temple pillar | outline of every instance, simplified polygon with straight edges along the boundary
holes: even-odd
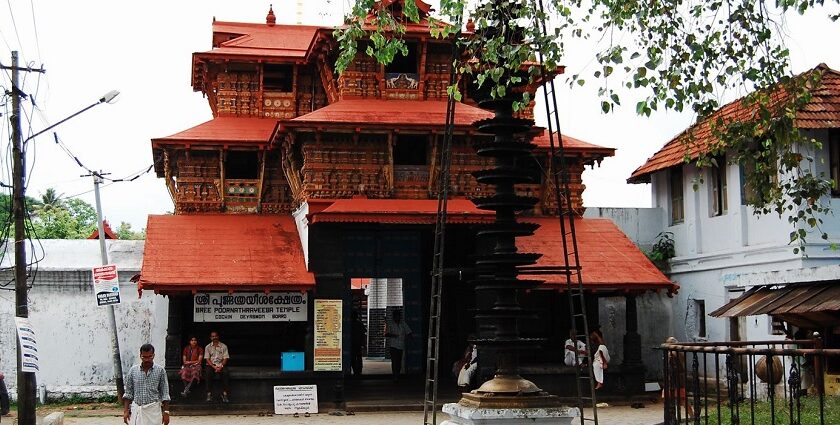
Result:
[[[183,304],[185,297],[178,295],[173,296],[169,296],[168,311],[168,321],[167,332],[165,340],[165,367],[176,369],[180,368],[181,364],[182,334],[182,318]],[[189,296],[188,300],[192,303],[192,297]]]
[[[623,338],[623,363],[621,367],[621,371],[624,382],[625,394],[628,396],[644,394],[644,384],[645,370],[642,360],[641,337],[638,333],[638,326],[636,294],[627,294],[625,297],[625,314],[626,332]]]

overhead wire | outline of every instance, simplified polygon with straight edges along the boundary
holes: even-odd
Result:
[[[9,9],[9,14],[18,44],[18,46],[23,46],[17,26],[15,17],[11,2],[11,0],[7,0],[7,4]],[[23,57],[23,53],[21,51],[21,57]],[[26,62],[25,59],[24,62]]]

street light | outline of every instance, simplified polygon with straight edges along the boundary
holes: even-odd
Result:
[[[114,99],[121,93],[116,90],[111,90],[99,98],[97,102],[92,104],[65,118],[56,123],[49,126],[33,134],[26,138],[23,142],[25,143],[39,135],[40,135],[47,131],[92,108],[100,104],[105,103],[111,104]]]
[[[25,159],[22,147],[24,143],[78,115],[102,103],[110,103],[118,95],[117,91],[108,92],[96,102],[44,129],[29,136],[25,140],[21,140],[21,115],[20,104],[21,92],[19,88],[19,71],[28,69],[18,67],[18,52],[12,51],[12,85],[13,89],[11,122],[12,126],[13,152],[13,216],[15,229],[15,283],[16,317],[28,318],[27,261],[25,247],[25,213],[24,209],[25,189]],[[35,425],[36,421],[35,408],[35,372],[22,372],[22,348],[18,342],[17,371],[18,421],[19,425]]]

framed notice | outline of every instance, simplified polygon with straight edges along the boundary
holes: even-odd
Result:
[[[92,268],[93,288],[98,306],[120,304],[120,291],[118,277],[117,266],[112,264]]]
[[[256,322],[279,321],[307,321],[307,293],[297,292],[273,292],[266,294],[261,292],[247,293],[199,293],[194,295],[194,322]]]
[[[315,324],[314,329],[314,362],[313,367],[314,371],[342,371],[342,300],[316,299],[314,307]]]
[[[318,413],[317,385],[293,385],[291,386],[274,386],[274,404],[275,414],[281,415],[284,414],[307,413]]]

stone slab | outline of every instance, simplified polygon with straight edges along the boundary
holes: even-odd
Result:
[[[581,416],[579,410],[574,407],[521,408],[479,408],[467,406],[456,403],[448,403],[443,406],[442,411],[451,417],[441,425],[482,425],[503,424],[507,425],[530,424],[557,424],[562,425],[571,424],[574,418]]]
[[[36,423],[39,425],[64,425],[64,412],[54,412],[49,414],[42,418],[36,418]]]

